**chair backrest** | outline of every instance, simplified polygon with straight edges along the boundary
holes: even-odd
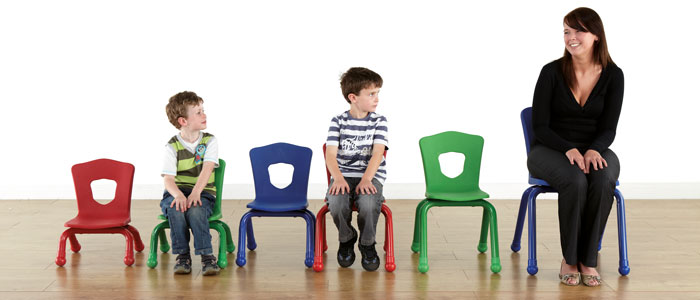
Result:
[[[219,167],[214,170],[215,180],[214,184],[216,188],[216,198],[214,207],[210,219],[220,219],[222,215],[221,207],[223,186],[226,164],[226,163],[223,159],[219,159]]]
[[[308,183],[312,153],[311,149],[286,143],[276,143],[265,146],[254,148],[250,150],[250,158],[254,176],[255,194],[255,202],[261,205],[279,203],[279,201],[285,201],[285,203],[303,205],[308,204],[307,197]],[[268,167],[277,163],[286,163],[292,165],[294,169],[292,177],[292,181],[287,187],[280,189],[274,186],[271,182]]]
[[[75,188],[78,207],[78,216],[85,218],[121,218],[125,220],[130,220],[130,208],[134,174],[135,170],[134,165],[109,159],[98,159],[91,161],[74,165],[71,169]],[[101,204],[94,199],[91,184],[94,180],[108,179],[116,182],[115,198],[110,202],[106,204]]]
[[[479,181],[480,169],[484,140],[481,136],[452,131],[448,131],[434,135],[421,138],[419,142],[422,158],[426,184],[426,194],[439,193],[445,193],[469,191],[479,189]],[[454,152],[463,154],[465,156],[463,168],[463,172],[454,178],[450,178],[444,175],[441,170],[439,160],[440,154]]]
[[[330,186],[330,181],[331,175],[326,164],[325,163],[326,145],[325,142],[323,145],[323,153],[324,165],[326,166],[327,182]],[[383,154],[386,159],[386,155],[387,151],[385,150]]]
[[[527,107],[522,110],[520,115],[522,126],[525,142],[526,149],[526,153],[529,154],[532,144],[535,140],[534,130],[532,123],[532,107]]]
[[[532,107],[527,107],[522,110],[520,115],[524,137],[526,149],[526,153],[528,156],[532,145],[535,141],[535,136],[532,121]],[[550,186],[547,182],[541,179],[534,177],[528,171],[528,183],[533,185]]]

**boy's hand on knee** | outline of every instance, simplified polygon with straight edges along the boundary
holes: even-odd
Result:
[[[368,180],[364,178],[362,178],[360,182],[357,186],[355,192],[358,194],[375,194],[378,192],[377,191],[376,187],[372,184],[371,180]]]
[[[197,205],[201,206],[202,205],[201,198],[201,193],[199,193],[194,191],[188,196],[187,201],[187,208],[189,208],[193,206],[191,205],[197,206]]]
[[[174,197],[174,199],[171,203],[170,208],[171,206],[171,209],[174,205],[177,211],[185,212],[187,209],[187,198],[185,198],[183,194]]]
[[[349,185],[347,183],[344,178],[340,177],[338,180],[334,180],[329,191],[330,196],[331,195],[335,195],[349,193],[350,191]]]

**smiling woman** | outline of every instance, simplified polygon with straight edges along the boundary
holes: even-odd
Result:
[[[596,12],[589,8],[577,8],[564,17],[564,35],[565,51],[563,57],[544,66],[536,85],[532,108],[536,142],[528,156],[528,167],[532,175],[545,180],[558,191],[560,239],[563,257],[559,276],[563,284],[578,285],[581,281],[588,286],[598,286],[601,282],[597,269],[597,246],[612,206],[614,189],[620,170],[618,158],[609,147],[613,142],[621,109],[624,87],[623,73],[613,62],[609,55],[602,21]]]

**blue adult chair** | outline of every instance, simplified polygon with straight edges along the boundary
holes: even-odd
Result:
[[[529,183],[531,186],[525,190],[522,196],[513,241],[510,248],[517,253],[521,248],[521,239],[526,210],[528,213],[528,263],[527,272],[534,276],[538,271],[536,255],[536,215],[535,211],[536,207],[535,202],[537,196],[542,193],[556,193],[557,191],[553,188],[544,180],[534,177],[529,173]],[[630,271],[627,252],[626,223],[625,218],[625,208],[624,199],[620,191],[616,188],[613,194],[617,200],[617,217],[619,248],[619,266],[618,270],[621,275],[627,275]],[[521,120],[525,141],[527,154],[529,154],[532,143],[535,139],[532,123],[532,107],[527,107],[521,111]],[[598,246],[598,250],[601,250],[602,234]],[[618,180],[616,186],[620,185]]]
[[[312,153],[311,149],[286,143],[278,143],[250,149],[250,156],[254,179],[256,198],[246,206],[251,209],[241,217],[239,229],[239,245],[236,262],[237,266],[244,266],[246,262],[245,243],[247,234],[248,249],[253,250],[258,246],[255,241],[251,217],[303,217],[306,221],[306,245],[305,266],[309,267],[313,266],[315,215],[308,210],[307,190]],[[268,169],[269,165],[280,163],[291,164],[294,168],[292,181],[287,187],[280,189],[272,185]]]

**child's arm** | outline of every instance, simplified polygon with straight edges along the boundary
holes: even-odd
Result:
[[[333,183],[329,190],[329,194],[334,195],[349,193],[350,191],[349,186],[345,180],[339,168],[337,161],[338,146],[326,146],[326,165],[333,179]]]
[[[175,182],[174,176],[170,175],[164,175],[164,184],[166,189],[174,198],[170,206],[171,208],[175,205],[176,210],[184,212],[187,210],[187,199],[177,186]]]
[[[187,198],[187,208],[189,208],[194,204],[196,207],[197,205],[202,206],[201,199],[201,194],[204,188],[207,184],[212,173],[215,165],[215,163],[210,161],[205,161],[201,172],[193,189],[191,194]]]
[[[385,149],[385,145],[381,144],[373,144],[372,155],[365,172],[360,182],[357,186],[355,192],[358,194],[375,194],[377,191],[375,186],[371,182],[375,175],[382,161]]]

